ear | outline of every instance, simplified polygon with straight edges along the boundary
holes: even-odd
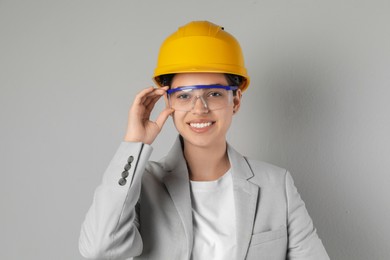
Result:
[[[236,91],[236,95],[233,98],[233,113],[237,113],[239,111],[241,103],[242,97],[242,93],[241,89],[239,89]]]

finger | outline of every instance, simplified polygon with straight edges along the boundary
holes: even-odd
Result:
[[[162,96],[156,96],[152,98],[150,98],[149,103],[145,108],[144,118],[149,118],[155,106],[155,105],[161,97]]]
[[[150,115],[152,110],[153,109],[155,104],[161,96],[165,94],[168,87],[164,87],[156,89],[157,88],[150,87],[145,89],[138,93],[133,104],[130,110],[134,113],[138,114],[141,118],[149,120]]]
[[[147,107],[152,103],[155,103],[156,99],[158,100],[161,96],[160,94],[154,93],[152,95],[152,93],[149,95],[148,96],[143,103],[144,106]]]
[[[152,89],[154,90],[146,95],[147,96],[163,95],[164,95],[168,89],[168,87],[160,87],[162,88],[158,88]]]
[[[171,114],[175,111],[173,109],[169,108],[165,108],[160,114],[157,119],[156,122],[156,123],[160,130],[161,130],[166,121],[170,114]]]
[[[148,100],[149,101],[147,105],[146,104],[146,108],[147,110],[151,109],[149,110],[153,109],[153,108],[158,101],[162,96],[163,95],[159,95],[154,97],[153,97]]]
[[[145,89],[144,89],[137,94],[135,98],[131,107],[131,110],[138,114],[139,113],[143,113],[143,112],[145,108],[145,103],[146,101],[146,106],[149,102],[150,96],[154,96],[155,94],[152,93],[156,90],[152,87],[150,87]]]
[[[167,88],[161,88],[157,89],[154,89],[154,91],[149,93],[146,95],[144,100],[143,101],[143,105],[148,106],[150,103],[155,101],[155,98],[157,98],[157,100],[166,93]]]
[[[160,98],[166,94],[167,87],[163,87],[165,88],[156,89],[153,93],[149,93],[148,95],[148,98],[145,100],[143,104],[146,108],[147,109],[153,109],[153,108],[155,104]]]
[[[148,95],[154,91],[154,88],[152,87],[148,87],[150,88],[147,88],[143,90],[137,94],[134,100],[134,104],[141,105],[145,100]]]

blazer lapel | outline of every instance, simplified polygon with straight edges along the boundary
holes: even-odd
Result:
[[[259,199],[259,193],[260,187],[248,181],[249,179],[253,177],[253,173],[244,157],[233,149],[232,147],[228,146],[228,154],[233,170],[233,180],[235,203],[237,238],[237,259],[245,259],[251,239],[255,216],[257,208],[257,203]]]
[[[190,189],[188,171],[187,167],[186,162],[183,155],[181,145],[179,137],[175,143],[171,150],[168,154],[165,160],[165,169],[168,173],[163,179],[164,182],[177,210],[183,224],[184,229],[186,236],[188,252],[188,257],[190,257],[193,245],[193,234],[192,211],[192,206],[190,194]]]
[[[247,180],[253,177],[253,173],[244,157],[236,151],[230,146],[228,146],[228,153],[230,162],[233,169],[233,183],[235,203],[237,238],[237,260],[241,259],[245,259],[251,239],[256,211],[259,198],[259,187]],[[191,203],[189,179],[187,166],[183,154],[179,137],[165,159],[165,163],[164,167],[167,173],[163,179],[164,182],[177,210],[183,224],[188,248],[188,258],[190,258],[193,245],[192,203]]]

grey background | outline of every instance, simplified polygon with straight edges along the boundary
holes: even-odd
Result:
[[[165,37],[190,20],[206,19],[222,25],[240,40],[252,82],[244,96],[242,110],[236,115],[228,140],[245,155],[273,163],[290,170],[329,254],[332,259],[390,259],[388,244],[390,240],[390,173],[390,6],[389,1],[262,0],[135,1],[37,1],[0,0],[0,142],[1,242],[0,259],[82,259],[78,252],[78,237],[81,224],[103,172],[124,135],[128,109],[136,92],[152,84],[151,78],[160,44]],[[172,144],[176,132],[170,120],[154,145],[153,159],[159,159]]]

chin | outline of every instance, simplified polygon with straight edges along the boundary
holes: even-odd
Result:
[[[212,148],[221,143],[221,135],[216,136],[215,134],[209,135],[193,133],[180,133],[183,138],[184,142],[189,144],[195,147],[202,148]],[[225,139],[222,141],[225,142]]]

